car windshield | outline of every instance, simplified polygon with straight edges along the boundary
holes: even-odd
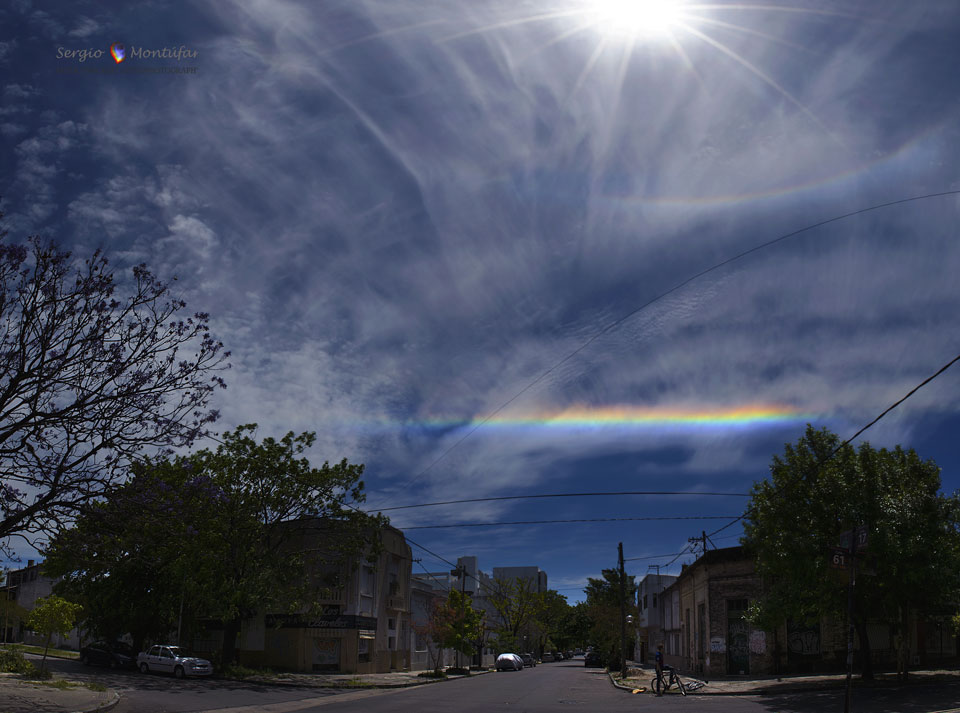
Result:
[[[112,650],[117,653],[126,654],[133,654],[134,652],[132,646],[124,642],[115,642],[112,646]]]

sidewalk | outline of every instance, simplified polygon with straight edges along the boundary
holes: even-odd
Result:
[[[119,702],[119,694],[111,689],[103,691],[95,691],[81,685],[58,684],[64,688],[48,685],[63,680],[58,678],[43,682],[34,682],[26,681],[16,674],[0,673],[0,706],[3,713],[36,713],[40,710],[44,713],[92,713],[96,711],[107,711]]]
[[[706,684],[689,695],[769,695],[845,687],[846,683],[846,673],[829,673],[825,674],[744,677],[740,676],[718,676],[707,679],[681,674],[683,681],[704,680]],[[631,691],[643,688],[650,693],[650,684],[655,672],[652,666],[628,666],[628,677],[623,680],[611,673],[611,681],[616,687]],[[908,685],[928,683],[960,682],[960,671],[953,669],[909,671]],[[899,685],[895,673],[876,673],[874,681],[863,681],[855,674],[852,681],[854,687],[877,687]],[[666,695],[673,694],[672,688]]]

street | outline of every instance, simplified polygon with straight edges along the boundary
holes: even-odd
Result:
[[[122,697],[116,713],[171,713],[213,711],[220,713],[284,713],[318,711],[325,713],[384,713],[402,711],[421,713],[484,713],[488,711],[508,711],[512,713],[539,713],[573,711],[701,711],[723,713],[838,713],[843,710],[843,689],[768,696],[668,695],[658,698],[648,692],[636,695],[615,688],[601,669],[585,668],[581,661],[546,664],[519,672],[488,673],[470,678],[409,688],[343,690],[265,685],[212,679],[177,680],[167,676],[112,671],[65,660],[51,660],[52,669],[75,680],[95,680],[119,691]],[[960,710],[960,684],[855,689],[852,708],[853,713],[928,713]]]

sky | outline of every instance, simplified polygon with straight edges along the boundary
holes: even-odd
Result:
[[[126,4],[13,0],[0,7],[0,191],[11,240],[45,234],[82,256],[102,247],[119,273],[140,262],[176,283],[190,310],[210,312],[213,331],[232,353],[227,390],[216,395],[221,431],[255,421],[261,436],[316,430],[311,460],[364,462],[367,505],[374,509],[461,499],[556,493],[680,491],[666,495],[501,500],[385,511],[413,544],[414,571],[447,569],[461,555],[476,555],[481,569],[536,564],[571,602],[580,600],[586,579],[616,565],[621,541],[629,574],[678,573],[689,539],[706,531],[716,547],[735,546],[750,486],[768,475],[771,458],[812,424],[847,438],[960,352],[958,196],[960,189],[960,8],[954,0],[691,3],[616,0],[352,0]],[[925,387],[858,439],[888,448],[900,443],[941,465],[944,492],[960,489],[960,366]],[[604,518],[679,518],[439,528],[424,526]],[[709,271],[700,273],[760,245],[840,216]]]

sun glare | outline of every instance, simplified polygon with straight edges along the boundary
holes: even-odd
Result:
[[[669,35],[672,28],[680,23],[683,13],[683,0],[590,0],[589,5],[592,13],[595,17],[598,28],[605,33],[653,37]]]

